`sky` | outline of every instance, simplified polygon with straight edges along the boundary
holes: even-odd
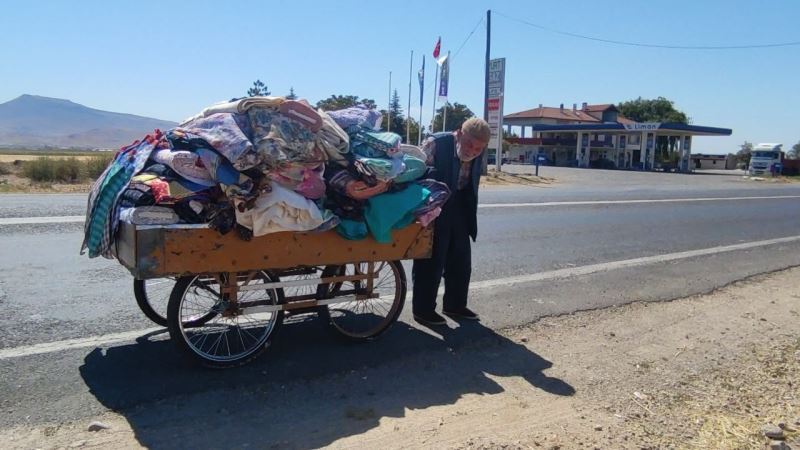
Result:
[[[506,57],[505,114],[545,106],[615,103],[636,98],[667,97],[696,124],[734,129],[732,136],[695,138],[692,152],[725,153],[737,151],[741,142],[781,142],[787,149],[800,140],[800,46],[725,50],[686,50],[617,45],[547,31],[529,24],[602,39],[677,46],[717,46],[752,45],[800,41],[800,2],[793,0],[759,2],[735,0],[674,1],[418,1],[374,2],[341,0],[325,2],[300,0],[284,1],[77,1],[5,0],[0,18],[0,104],[24,94],[64,98],[93,108],[179,121],[216,102],[242,96],[257,78],[266,83],[273,95],[286,95],[290,88],[313,103],[336,93],[375,99],[381,107],[389,102],[390,86],[398,91],[404,111],[408,105],[410,57],[414,51],[411,117],[420,118],[418,73],[423,53],[426,58],[426,88],[421,122],[431,121],[434,76],[431,52],[440,35],[443,52],[451,51],[450,101],[464,103],[478,115],[482,115],[487,10],[492,10],[491,58]]]

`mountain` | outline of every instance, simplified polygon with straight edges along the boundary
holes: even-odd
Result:
[[[91,108],[67,100],[26,94],[0,105],[0,147],[38,147],[117,148],[126,145],[156,129],[166,130],[175,127],[177,123],[128,114],[109,112]]]

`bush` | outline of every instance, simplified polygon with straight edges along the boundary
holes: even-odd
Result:
[[[41,157],[34,160],[26,161],[23,166],[23,175],[33,181],[40,182],[48,182],[54,180],[55,168],[55,164],[54,160],[48,157]]]
[[[91,157],[85,161],[86,168],[86,172],[87,177],[93,180],[97,179],[102,173],[112,160],[114,156],[114,152],[108,152],[101,155]]]
[[[3,162],[0,162],[0,175],[8,175],[12,173],[12,168],[11,164]]]
[[[34,160],[26,161],[23,167],[23,175],[35,182],[54,182],[73,183],[81,181],[85,176],[87,170],[84,164],[75,157],[66,158],[64,159],[45,157],[41,157]]]
[[[55,177],[56,181],[71,183],[77,182],[81,180],[84,169],[83,165],[76,157],[71,157],[63,160],[58,160],[55,166]]]

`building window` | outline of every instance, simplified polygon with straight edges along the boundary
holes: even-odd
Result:
[[[714,160],[712,162],[713,165],[716,165],[716,162],[718,161]]]

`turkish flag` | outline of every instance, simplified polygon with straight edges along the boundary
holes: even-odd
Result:
[[[439,37],[436,44],[433,52],[433,56],[434,58],[438,58],[440,54],[441,46],[441,37]]]

